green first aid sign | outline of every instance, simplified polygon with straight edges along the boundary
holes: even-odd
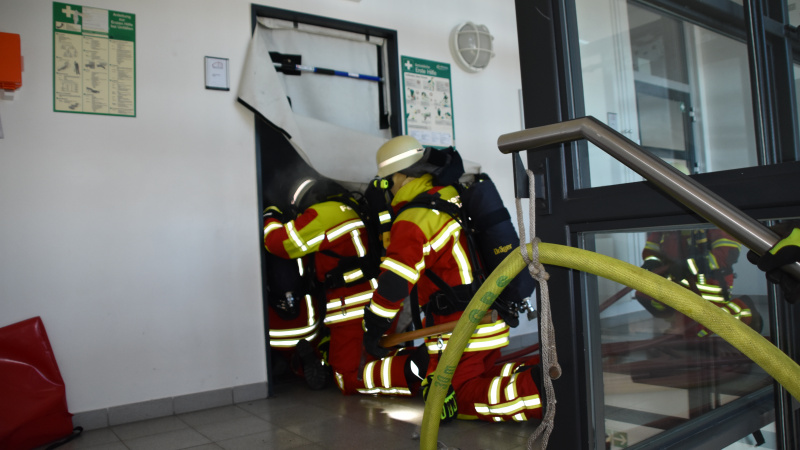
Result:
[[[109,39],[135,42],[135,14],[106,10],[78,5],[54,2],[53,11],[54,31],[59,32],[81,34],[85,32],[90,33],[107,35]]]
[[[413,136],[423,145],[440,148],[455,146],[450,64],[403,56],[401,60],[405,107],[405,124],[406,134]]]
[[[53,72],[54,111],[61,112],[113,115],[135,117],[136,113],[135,50],[136,23],[134,14],[58,2],[53,2]]]

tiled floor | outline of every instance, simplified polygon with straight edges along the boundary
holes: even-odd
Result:
[[[58,449],[125,450],[158,450],[191,449],[195,450],[240,449],[419,449],[419,425],[422,419],[424,404],[420,398],[398,398],[363,396],[342,396],[334,386],[321,391],[311,391],[298,379],[276,381],[272,398],[201,411],[88,431]],[[458,420],[441,426],[438,434],[439,448],[482,449],[525,449],[528,438],[539,422],[521,423],[489,423]]]

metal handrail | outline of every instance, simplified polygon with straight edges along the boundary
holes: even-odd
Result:
[[[593,117],[589,116],[558,123],[524,130],[501,135],[498,139],[498,147],[501,152],[506,154],[584,139],[588,140],[699,215],[731,235],[748,248],[760,255],[768,251],[780,240],[779,236],[774,232],[700,184],[657,157],[641,149],[637,144]],[[800,280],[800,262],[782,266],[784,270]]]

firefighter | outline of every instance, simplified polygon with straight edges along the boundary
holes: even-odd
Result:
[[[290,369],[294,374],[304,378],[311,389],[316,390],[324,388],[329,377],[326,371],[317,369],[318,361],[315,348],[325,348],[329,335],[327,328],[323,327],[321,313],[322,309],[319,303],[319,294],[311,289],[313,285],[308,268],[308,257],[292,259],[286,259],[267,253],[264,260],[269,268],[267,272],[269,320],[269,342],[272,358],[274,373],[279,376]],[[310,370],[304,370],[305,365]]]
[[[374,275],[370,276],[370,268],[363,264],[369,251],[364,222],[352,206],[349,193],[335,182],[311,180],[297,207],[303,212],[290,221],[275,207],[268,207],[264,216],[264,244],[268,252],[283,258],[296,258],[313,254],[317,281],[324,286],[326,302],[324,324],[330,331],[327,359],[338,387],[345,395],[357,393],[374,394],[413,395],[412,388],[406,380],[405,373],[420,352],[405,350],[393,353],[380,361],[362,361],[362,319],[364,306],[368,304],[377,285]],[[312,370],[325,370],[325,360],[309,365]],[[422,363],[416,363],[423,370],[427,369],[427,356]]]
[[[642,256],[644,260],[642,267],[672,280],[699,294],[702,298],[729,313],[737,319],[759,331],[762,326],[760,315],[755,311],[752,302],[745,302],[746,297],[735,298],[731,295],[735,275],[732,268],[737,261],[740,253],[740,246],[730,235],[718,229],[686,230],[648,233]],[[645,309],[657,317],[666,318],[674,317],[674,310],[637,290],[635,297]],[[700,338],[708,335],[710,331],[700,326],[695,332]]]
[[[459,202],[458,194],[454,186],[434,186],[432,173],[435,169],[426,158],[426,150],[413,136],[398,136],[379,148],[377,154],[378,176],[387,181],[386,185],[392,196],[391,206],[397,214],[391,227],[388,244],[378,280],[378,287],[364,311],[364,347],[374,357],[383,357],[388,351],[379,345],[379,341],[401,309],[404,301],[415,287],[420,309],[425,312],[425,327],[458,320],[472,296],[475,278],[468,253],[468,243],[459,223],[452,217],[429,208],[411,208],[400,211],[404,205],[423,192],[438,193],[445,200]],[[446,398],[442,421],[458,418],[491,421],[542,419],[542,403],[537,386],[541,385],[540,367],[515,364],[495,367],[501,348],[509,344],[509,326],[500,318],[493,322],[479,325],[471,336],[452,379],[451,391]],[[447,333],[426,337],[425,344],[431,359],[428,372],[432,372],[451,335]]]

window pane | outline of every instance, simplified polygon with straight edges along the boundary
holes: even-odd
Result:
[[[773,383],[772,378],[735,348],[691,319],[660,302],[612,281],[586,275],[588,301],[600,306],[600,335],[604,390],[605,434],[631,446]],[[746,260],[746,248],[740,246],[727,234],[716,228],[668,228],[638,232],[626,231],[582,234],[584,247],[648,269],[686,287],[766,336],[769,331],[766,280],[764,274]]]
[[[702,173],[755,166],[757,161],[746,45],[709,30],[633,4],[615,0],[577,0],[578,28],[586,114],[603,121],[633,141],[687,173]],[[640,177],[591,144],[586,143],[589,151],[580,156],[589,167],[587,178],[578,180],[579,187],[594,187],[638,181]]]
[[[800,25],[800,1],[796,0],[788,0],[788,6],[789,20],[791,25],[796,27]]]

